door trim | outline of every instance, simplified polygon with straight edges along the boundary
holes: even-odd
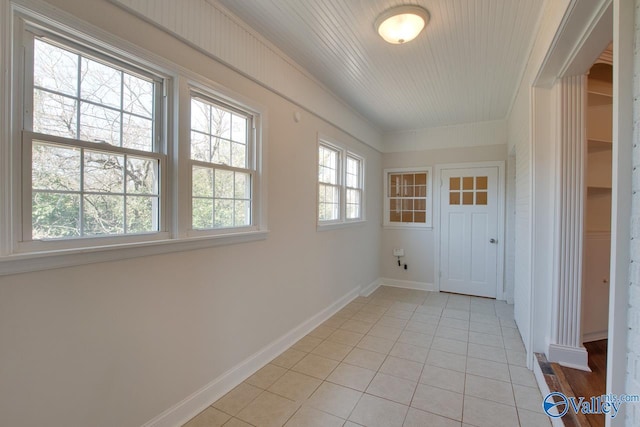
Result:
[[[440,216],[441,206],[440,189],[442,185],[442,171],[452,169],[464,169],[490,167],[498,167],[498,207],[497,211],[498,217],[497,235],[498,241],[496,275],[497,273],[496,300],[505,300],[504,281],[504,272],[505,264],[504,253],[505,247],[504,243],[505,233],[505,161],[488,161],[486,162],[477,162],[459,163],[439,164],[435,165],[434,181],[432,187],[434,204],[433,208],[434,250],[434,284],[437,291],[440,291],[441,280],[440,273],[440,247],[441,229]]]

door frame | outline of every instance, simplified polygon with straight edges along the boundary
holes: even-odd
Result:
[[[441,276],[440,268],[441,234],[441,221],[440,223],[441,203],[442,171],[450,169],[469,169],[476,168],[497,167],[498,171],[498,191],[497,198],[498,202],[497,213],[497,237],[498,241],[496,273],[497,277],[496,284],[496,300],[505,300],[505,295],[504,284],[505,252],[505,207],[506,203],[505,178],[505,161],[486,161],[482,162],[451,163],[443,164],[436,164],[434,178],[433,187],[434,208],[433,212],[434,246],[434,282],[436,290],[440,292]]]

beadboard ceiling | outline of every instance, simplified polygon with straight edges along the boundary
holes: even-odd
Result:
[[[528,57],[536,25],[545,0],[262,0],[258,1],[210,0],[219,3],[258,32],[366,118],[387,132],[505,119],[508,112]],[[373,23],[378,15],[389,8],[400,4],[418,4],[430,11],[432,21],[415,41],[401,45],[388,45],[375,32]]]

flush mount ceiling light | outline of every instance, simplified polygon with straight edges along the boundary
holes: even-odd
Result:
[[[430,17],[429,12],[420,6],[408,5],[391,8],[383,13],[376,19],[375,27],[379,35],[386,41],[393,44],[401,44],[412,40],[418,36],[423,29],[428,24]]]

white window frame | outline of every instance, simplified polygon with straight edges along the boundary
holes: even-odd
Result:
[[[260,113],[249,106],[233,100],[221,93],[211,89],[209,85],[191,81],[189,87],[189,111],[192,97],[198,98],[206,102],[238,113],[247,117],[250,122],[247,138],[247,168],[242,168],[200,161],[192,159],[189,146],[188,161],[190,165],[189,170],[189,188],[193,189],[192,176],[191,172],[194,165],[207,168],[247,173],[251,178],[251,219],[249,225],[237,227],[216,227],[205,229],[194,229],[192,222],[193,217],[192,212],[192,197],[189,198],[189,227],[188,236],[214,236],[255,231],[260,231],[263,224],[261,213],[261,207],[259,203],[262,185],[260,177],[260,157],[258,135],[257,131],[260,121]],[[189,132],[189,141],[191,141],[191,136]]]
[[[322,231],[345,227],[360,224],[366,222],[365,172],[366,170],[364,157],[348,149],[342,145],[323,135],[319,135],[316,151],[316,214],[317,230]],[[321,145],[338,153],[337,182],[336,186],[339,190],[339,214],[337,219],[333,220],[319,220],[319,190],[320,186],[319,175],[319,150]],[[346,167],[348,157],[358,160],[360,167],[359,176],[360,206],[360,217],[351,219],[346,218],[346,194],[347,190]]]
[[[266,149],[266,139],[263,133],[267,126],[264,107],[196,73],[46,4],[22,0],[0,1],[3,18],[0,22],[0,68],[13,70],[0,76],[0,91],[3,95],[0,106],[0,276],[4,275],[189,250],[267,239],[266,160],[262,154]],[[146,156],[158,156],[165,165],[160,178],[160,197],[164,198],[158,232],[139,234],[23,242],[23,182],[26,175],[31,176],[30,169],[21,166],[23,133],[29,142],[34,135],[23,131],[23,32],[26,24],[69,40],[92,51],[103,52],[106,56],[149,72],[164,79],[162,128],[163,138],[158,152],[142,152]],[[254,113],[255,139],[254,153],[255,179],[253,187],[253,227],[240,229],[226,229],[212,233],[190,232],[191,207],[189,200],[191,196],[189,158],[190,119],[189,114],[190,90],[194,87],[209,91],[222,101]],[[110,146],[108,150],[117,152],[129,150]]]
[[[383,174],[383,197],[384,201],[383,216],[383,227],[390,229],[416,229],[433,229],[433,201],[434,197],[433,192],[433,167],[416,167],[414,168],[394,168],[384,169]],[[420,223],[394,222],[389,221],[390,209],[389,184],[389,178],[390,174],[403,173],[422,173],[427,172],[426,193],[426,223]]]
[[[17,65],[16,70],[22,69],[22,84],[16,85],[14,111],[16,115],[16,131],[20,132],[20,138],[22,146],[20,183],[21,202],[13,201],[22,225],[21,230],[15,229],[16,252],[40,252],[109,245],[121,243],[142,242],[165,239],[169,236],[165,223],[167,202],[166,181],[167,156],[166,151],[166,127],[163,119],[167,106],[166,99],[162,96],[168,83],[168,77],[162,72],[147,65],[132,63],[119,55],[111,53],[107,54],[104,48],[93,45],[90,41],[77,35],[61,34],[54,28],[36,22],[32,23],[20,19],[19,31],[24,53],[23,62]],[[32,240],[32,166],[31,155],[34,141],[111,154],[137,156],[155,160],[159,162],[157,230],[143,233],[121,234],[41,240]],[[89,142],[81,140],[79,135],[74,139],[45,134],[36,133],[31,129],[33,114],[32,98],[35,87],[33,80],[34,42],[37,37],[41,37],[47,42],[60,45],[77,52],[84,57],[97,58],[118,68],[139,74],[143,73],[156,82],[154,109],[155,116],[153,120],[155,138],[153,151],[143,151],[106,144]],[[78,103],[80,99],[80,94],[76,94]],[[81,197],[86,193],[80,192]]]
[[[364,174],[364,159],[348,151],[345,153],[344,172],[345,208],[345,221],[353,222],[362,221],[364,214],[364,182],[363,178]],[[349,191],[356,191],[359,195],[360,204],[358,204],[359,216],[352,218],[348,218],[348,210],[347,195]],[[356,161],[358,165],[357,183],[357,187],[350,187],[348,184],[348,163],[350,159]]]

